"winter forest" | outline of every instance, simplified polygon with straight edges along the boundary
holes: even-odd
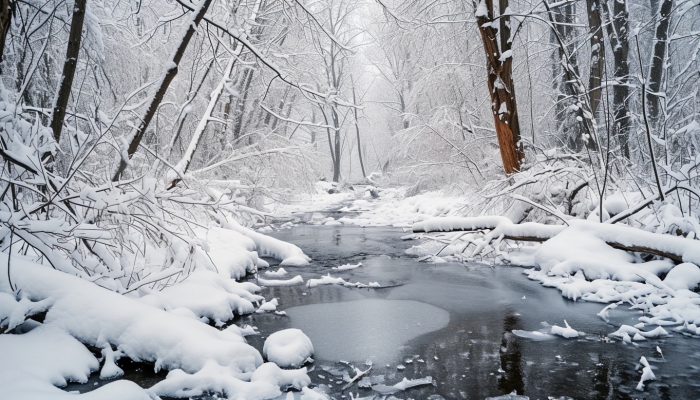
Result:
[[[700,0],[0,0],[0,399],[280,399],[284,400],[377,399],[700,399],[700,115]]]

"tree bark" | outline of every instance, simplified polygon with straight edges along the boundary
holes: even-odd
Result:
[[[12,16],[14,12],[14,3],[9,0],[0,0],[0,63],[2,62],[4,51],[4,47],[6,39],[11,23]],[[0,71],[1,74],[1,68]]]
[[[500,18],[500,30],[491,25],[495,22],[493,0],[483,0],[486,10],[482,10],[481,5],[477,10],[476,15],[477,23],[482,39],[487,61],[488,81],[489,92],[491,97],[494,120],[502,161],[506,174],[511,174],[520,170],[524,154],[520,143],[520,133],[512,71],[512,58],[510,38],[510,18],[506,16]],[[508,0],[499,0],[499,7],[502,14],[508,5]],[[501,44],[499,48],[497,35],[500,31]]]
[[[357,107],[353,107],[355,120],[355,124],[357,140],[358,155],[363,176],[363,177],[367,177],[362,156],[361,144],[358,114]],[[353,79],[352,84],[353,104],[357,105],[356,95],[355,90],[354,80]]]
[[[152,97],[147,110],[139,126],[134,132],[127,149],[127,153],[121,156],[119,165],[111,181],[118,181],[126,168],[128,161],[132,158],[143,138],[165,95],[170,84],[177,74],[179,64],[191,39],[194,35],[196,28],[203,18],[212,1],[213,0],[202,0],[194,11],[186,28],[186,30],[175,52],[166,66],[166,70],[158,88]]]
[[[652,127],[656,127],[658,123],[661,111],[660,98],[659,92],[661,87],[668,46],[668,36],[673,5],[673,0],[664,0],[658,10],[659,20],[655,33],[651,64],[648,75],[649,79],[648,87],[650,92],[649,101],[649,116],[651,121]]]
[[[54,103],[52,119],[50,125],[53,132],[54,140],[59,143],[66,112],[66,108],[70,97],[80,49],[87,0],[76,0],[74,6],[64,65],[59,89],[56,99]]]
[[[613,135],[619,144],[624,157],[630,159],[629,140],[629,134],[631,127],[631,119],[628,111],[630,98],[629,89],[629,76],[630,68],[628,59],[629,47],[629,16],[625,2],[613,1],[613,13],[611,17],[607,2],[603,0],[601,4],[604,13],[612,20],[606,24],[611,47],[613,53],[614,77],[615,83],[613,87]]]
[[[591,110],[595,118],[601,99],[602,90],[601,85],[603,72],[605,51],[604,44],[604,38],[602,30],[601,5],[599,0],[587,0],[587,10],[589,26],[589,41],[591,49],[591,62],[589,78],[589,91]]]

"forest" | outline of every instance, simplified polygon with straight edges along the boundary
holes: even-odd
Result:
[[[695,398],[700,392],[681,377],[699,356],[695,340],[700,336],[700,122],[700,0],[0,0],[0,399],[155,399],[160,398],[303,399],[428,399],[633,398]],[[568,393],[563,378],[535,379],[537,368],[585,353],[592,344],[622,347],[608,362],[597,359],[581,367],[596,371],[595,395],[579,380]],[[485,326],[455,326],[457,316],[477,319],[466,306],[473,301],[508,301],[485,317]],[[406,320],[417,323],[398,351],[381,338]],[[315,329],[345,312],[357,323],[338,333]],[[546,340],[561,352],[555,361],[525,361]],[[481,297],[459,285],[464,273],[494,291]],[[466,339],[422,353],[417,343],[438,343],[446,332]],[[459,286],[440,291],[438,277],[421,275],[436,268],[454,277],[443,282]],[[472,366],[481,339],[467,343],[467,331],[484,333],[481,361]],[[331,311],[330,303],[388,301]],[[331,347],[328,339],[356,333]],[[601,303],[597,315],[583,303]],[[529,298],[543,303],[518,309]],[[543,300],[551,290],[559,305]],[[366,354],[368,343],[386,343]],[[309,318],[302,307],[318,307]],[[456,300],[440,299],[452,289]]]

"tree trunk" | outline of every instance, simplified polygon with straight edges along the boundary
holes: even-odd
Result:
[[[234,118],[232,129],[234,141],[240,138],[244,122],[244,116],[247,100],[248,102],[249,90],[254,72],[254,69],[245,69],[238,93],[243,98],[237,98],[233,114]]]
[[[334,153],[335,153],[333,161],[333,182],[338,182],[340,178],[341,160],[341,146],[340,123],[339,116],[335,104],[332,105],[331,114],[332,120],[335,133],[334,134]]]
[[[3,52],[6,39],[11,23],[12,16],[14,12],[14,4],[9,0],[0,0],[0,64],[2,61],[4,52]],[[0,68],[0,73],[2,72]]]
[[[602,90],[601,85],[603,72],[605,51],[604,44],[604,38],[602,30],[601,5],[599,0],[587,0],[589,31],[589,41],[591,49],[591,62],[588,87],[591,107],[591,111],[595,118],[601,99]]]
[[[139,126],[134,132],[127,149],[127,154],[122,154],[119,165],[111,181],[118,181],[126,168],[128,161],[132,158],[144,136],[164,97],[170,84],[178,73],[178,66],[191,39],[195,32],[197,27],[203,18],[212,0],[202,0],[193,13],[190,19],[190,23],[187,24],[185,33],[175,52],[166,66],[166,70],[158,88],[152,97],[146,113]]]
[[[81,45],[82,31],[84,20],[87,0],[76,0],[74,6],[64,65],[59,89],[56,99],[54,103],[52,119],[50,125],[52,129],[54,138],[57,143],[59,142],[65,117],[67,105],[69,101],[80,49]]]
[[[367,177],[362,156],[361,145],[359,125],[359,121],[358,116],[357,107],[353,107],[355,120],[355,124],[357,139],[358,156],[359,158],[361,169],[363,177]],[[355,90],[354,81],[352,81],[352,85],[353,103],[357,105],[356,95]]]
[[[488,81],[489,92],[491,96],[495,127],[504,168],[507,175],[520,170],[523,157],[523,151],[520,142],[520,134],[512,72],[512,60],[511,43],[509,43],[510,31],[510,18],[506,16],[500,18],[500,29],[491,25],[495,23],[493,0],[483,0],[484,11],[480,5],[476,12],[477,24],[481,35],[487,61]],[[508,5],[508,0],[499,0],[499,7],[502,14]],[[497,40],[497,35],[500,30],[501,44],[500,49]]]
[[[625,2],[613,1],[613,13],[611,17],[607,2],[603,0],[601,4],[604,13],[612,20],[606,24],[611,47],[613,53],[614,75],[615,84],[613,88],[613,135],[619,144],[624,157],[630,159],[629,134],[631,126],[631,119],[629,113],[629,74],[630,70],[628,58],[629,48],[629,29],[628,25],[629,17]]]
[[[651,64],[648,77],[649,77],[648,88],[649,92],[649,116],[651,121],[652,127],[656,127],[659,121],[659,115],[661,112],[660,98],[659,93],[661,86],[666,58],[668,45],[668,34],[670,26],[671,14],[673,6],[673,0],[663,0],[659,9],[658,8],[659,21],[655,31],[654,42]],[[652,12],[657,11],[652,8]],[[658,2],[651,2],[653,4]]]

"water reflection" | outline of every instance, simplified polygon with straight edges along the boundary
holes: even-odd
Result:
[[[523,375],[521,368],[522,358],[519,341],[511,332],[515,329],[522,329],[518,315],[511,312],[507,312],[503,321],[503,330],[501,342],[500,357],[502,374],[498,380],[498,389],[506,393],[511,393],[514,391],[522,395],[524,390]]]

